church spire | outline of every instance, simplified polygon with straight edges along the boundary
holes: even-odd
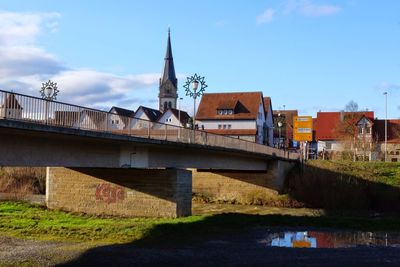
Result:
[[[159,92],[159,110],[164,113],[167,109],[172,108],[176,109],[177,100],[178,96],[177,91],[178,84],[176,76],[175,71],[172,53],[170,35],[170,30],[168,27],[168,33],[167,46],[165,58],[165,63],[163,73],[160,79]]]
[[[161,82],[162,85],[164,83],[168,80],[170,80],[175,87],[177,87],[177,80],[175,72],[174,64],[173,59],[171,44],[170,35],[170,28],[168,28],[168,33],[167,46],[165,58],[165,62],[163,74]]]

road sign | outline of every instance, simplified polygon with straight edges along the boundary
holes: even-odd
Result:
[[[312,141],[313,121],[311,116],[294,116],[294,121],[293,125],[294,125],[293,139],[296,141]]]

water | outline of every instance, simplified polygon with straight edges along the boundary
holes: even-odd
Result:
[[[266,238],[261,242],[265,242],[267,246],[277,247],[300,248],[348,248],[364,246],[371,247],[375,246],[384,247],[400,247],[400,233],[371,232],[331,231],[288,231],[284,232],[272,232],[268,233]]]

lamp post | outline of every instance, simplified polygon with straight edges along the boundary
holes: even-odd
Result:
[[[46,100],[45,105],[45,120],[47,124],[48,118],[48,111],[49,101],[57,100],[56,99],[57,95],[59,91],[57,87],[57,83],[53,82],[50,79],[48,82],[44,83],[42,83],[42,86],[40,92],[43,99]]]
[[[206,87],[208,87],[205,82],[203,77],[200,76],[195,73],[192,77],[187,77],[187,80],[184,86],[186,92],[186,96],[188,96],[192,97],[194,101],[193,112],[193,129],[195,129],[195,125],[196,105],[196,101],[197,97],[200,97],[204,92]],[[192,84],[192,88],[190,88],[190,84]]]
[[[281,121],[279,121],[278,124],[279,135],[278,148],[281,148],[281,131],[282,125],[283,125]]]
[[[385,136],[384,151],[385,155],[384,156],[384,160],[386,163],[387,159],[387,94],[389,93],[385,92],[384,91],[385,99]]]

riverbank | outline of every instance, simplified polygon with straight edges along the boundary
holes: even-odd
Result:
[[[195,215],[186,218],[170,219],[99,217],[80,214],[48,210],[43,207],[16,202],[0,202],[0,265],[50,266],[56,264],[68,263],[69,265],[82,264],[92,264],[103,266],[111,264],[130,265],[162,266],[168,264],[176,264],[190,266],[214,266],[226,264],[239,266],[253,263],[253,265],[270,263],[281,266],[289,263],[289,257],[303,257],[301,252],[266,247],[259,241],[267,231],[275,228],[296,230],[313,229],[322,229],[326,231],[335,231],[339,229],[400,232],[400,215],[362,212],[351,214],[343,212],[329,213],[322,210],[308,209],[272,208],[260,206],[231,205],[223,204],[194,204],[193,211]],[[323,264],[325,256],[334,263],[339,263],[337,257],[351,262],[355,252],[378,264],[382,258],[396,259],[399,251],[390,249],[379,248],[371,253],[367,247],[359,250],[334,250],[330,252],[306,252],[304,259],[294,264],[316,263]],[[379,251],[379,256],[371,257]],[[275,258],[279,254],[283,258]]]

